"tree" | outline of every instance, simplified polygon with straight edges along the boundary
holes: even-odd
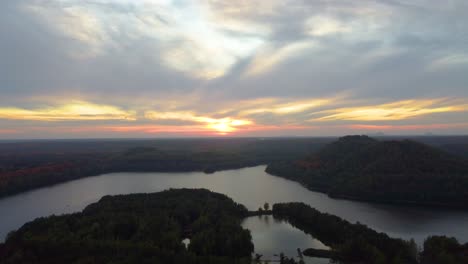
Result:
[[[267,203],[266,201],[263,207],[265,211],[268,211],[270,208],[268,201]]]

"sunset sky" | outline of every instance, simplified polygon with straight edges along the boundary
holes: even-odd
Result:
[[[0,139],[33,138],[82,138],[240,136],[333,136],[349,134],[371,134],[381,132],[392,135],[435,134],[468,134],[468,1],[464,0],[260,0],[199,0],[1,0],[0,5]]]

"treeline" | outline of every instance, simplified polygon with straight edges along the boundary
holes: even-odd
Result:
[[[336,216],[320,212],[303,203],[284,203],[273,205],[273,213],[275,217],[286,220],[291,224],[321,241],[333,249],[329,251],[313,249],[306,249],[303,254],[331,258],[340,263],[383,264],[457,264],[464,264],[468,263],[468,244],[461,245],[456,239],[443,236],[432,236],[427,238],[424,243],[421,253],[413,240],[407,241],[400,239],[390,238],[387,234],[377,232],[360,223],[353,224]]]
[[[399,239],[394,239],[383,233],[379,233],[359,223],[352,224],[336,216],[320,212],[303,203],[286,203],[273,205],[273,213],[275,217],[284,219],[293,225],[321,241],[335,250],[339,260],[345,263],[367,263],[372,264],[399,263],[418,263],[418,254],[417,247],[414,241],[409,242]]]
[[[5,244],[0,247],[0,263],[159,263],[163,264],[178,263],[249,263],[253,248],[250,231],[243,229],[240,224],[241,220],[248,213],[245,207],[234,202],[226,196],[205,190],[180,189],[151,194],[138,194],[103,197],[99,202],[89,206],[81,213],[43,218],[39,218],[25,225],[17,231],[9,235]],[[181,241],[186,238],[191,240],[187,249]]]
[[[178,189],[149,194],[134,194],[103,197],[99,202],[89,205],[80,213],[42,218],[37,219],[24,225],[18,230],[9,234],[5,243],[0,245],[0,263],[58,263],[107,263],[216,264],[249,264],[253,261],[261,261],[260,256],[253,260],[251,256],[254,251],[250,231],[242,228],[241,220],[251,215],[244,206],[236,203],[227,196],[201,189]],[[430,237],[424,242],[424,249],[421,253],[414,242],[391,238],[387,234],[377,232],[359,223],[352,224],[336,216],[320,212],[303,203],[285,203],[273,205],[272,211],[264,211],[272,214],[277,218],[283,219],[331,247],[331,251],[308,249],[303,253],[317,256],[328,257],[340,263],[381,264],[468,264],[468,244],[460,245],[456,239],[438,236]],[[280,254],[281,263],[303,263]],[[188,247],[182,242],[189,238]]]
[[[260,165],[282,160],[296,159],[315,149],[322,145],[321,140],[301,139],[231,139],[227,140],[213,139],[185,140],[174,140],[95,141],[77,141],[6,143],[0,145],[0,197],[2,197],[37,188],[84,177],[106,173],[127,171],[142,172],[171,172],[202,171],[209,173],[221,170],[232,169]]]
[[[432,236],[425,240],[424,245],[424,250],[421,254],[421,264],[464,264],[468,263],[468,244],[461,245],[455,238],[451,238],[444,236]]]
[[[378,141],[365,136],[347,136],[327,145],[316,153],[295,161],[272,162],[267,168],[268,173],[300,182],[311,189],[328,193],[331,197],[346,198],[382,202],[418,204],[466,208],[468,199],[468,162],[460,157],[453,156],[438,149],[423,144],[408,140],[396,141]]]

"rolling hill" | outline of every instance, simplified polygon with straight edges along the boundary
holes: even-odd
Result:
[[[315,154],[296,161],[278,162],[270,164],[266,169],[268,173],[300,182],[310,189],[328,193],[331,197],[338,197],[372,201],[396,203],[407,203],[461,207],[467,207],[468,195],[468,162],[460,157],[454,156],[436,148],[410,140],[379,141],[366,136],[345,136],[327,145]]]

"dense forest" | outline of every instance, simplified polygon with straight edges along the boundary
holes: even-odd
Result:
[[[292,139],[189,139],[145,140],[105,140],[87,141],[83,140],[71,141],[38,141],[14,143],[0,143],[0,197],[14,194],[20,192],[88,176],[98,175],[104,173],[129,171],[144,172],[170,172],[203,171],[210,173],[219,170],[234,169],[265,164],[275,161],[297,159],[304,155],[317,149],[331,139]]]
[[[461,207],[466,208],[468,199],[468,163],[466,159],[445,152],[436,148],[417,142],[409,140],[376,140],[366,136],[347,136],[325,146],[316,153],[295,161],[272,162],[267,168],[268,173],[298,181],[311,189],[328,193],[332,197],[359,199],[371,201]]]
[[[40,218],[25,224],[20,229],[9,234],[5,243],[0,245],[0,263],[20,263],[162,263],[167,264],[176,263],[195,264],[225,263],[240,264],[259,263],[260,257],[251,257],[254,250],[250,231],[242,228],[241,221],[246,217],[261,214],[273,214],[276,219],[285,220],[331,247],[332,251],[305,249],[304,254],[326,256],[340,263],[383,264],[462,264],[467,263],[468,245],[461,245],[453,238],[433,236],[427,239],[424,244],[424,250],[419,252],[414,242],[391,238],[387,234],[377,232],[359,223],[352,224],[336,216],[320,212],[302,203],[274,204],[271,211],[266,205],[264,210],[256,212],[248,212],[244,206],[236,203],[227,196],[202,189],[173,189],[157,193],[106,196],[96,203],[89,205],[80,213]],[[302,263],[279,253],[280,263],[289,264]],[[189,238],[188,245],[182,243]]]
[[[367,263],[381,264],[388,263],[417,263],[418,255],[417,247],[414,241],[409,242],[399,239],[394,239],[383,233],[379,233],[359,223],[352,224],[336,216],[320,212],[303,203],[287,203],[273,205],[273,213],[275,217],[285,219],[293,225],[318,239],[329,246],[334,249],[336,258],[346,263],[358,263],[362,262]]]
[[[221,170],[268,164],[276,167],[275,171],[279,171],[280,164],[288,161],[299,160],[316,152],[327,144],[333,142],[336,138],[223,138],[211,139],[143,139],[89,140],[37,140],[15,141],[0,141],[0,197],[79,178],[112,172],[133,171],[171,172],[202,171],[209,173]],[[413,137],[419,142],[423,142],[457,155],[468,157],[468,137]],[[385,140],[401,138],[384,137]]]
[[[424,249],[421,253],[421,264],[463,264],[468,263],[468,244],[461,245],[455,238],[451,238],[443,236],[430,236],[424,243]]]
[[[5,244],[0,247],[0,263],[6,263],[160,263],[164,264],[177,263],[249,263],[253,248],[250,232],[240,227],[241,219],[249,213],[245,207],[234,202],[226,196],[201,189],[197,190],[181,189],[149,194],[135,194],[103,197],[100,201],[85,208],[83,212],[67,215],[39,218],[25,225],[17,231],[9,235]],[[191,239],[187,249],[181,241],[186,238]]]
[[[286,220],[296,227],[318,239],[332,248],[331,251],[308,249],[304,250],[304,255],[321,256],[325,256],[333,258],[340,263],[391,264],[418,264],[464,264],[468,263],[468,244],[460,245],[456,239],[440,236],[433,236],[426,239],[422,252],[419,252],[416,244],[413,240],[407,241],[399,239],[391,238],[385,233],[379,233],[362,224],[358,223],[353,224],[336,216],[320,212],[303,203],[284,203],[273,205],[273,215],[277,218]]]

